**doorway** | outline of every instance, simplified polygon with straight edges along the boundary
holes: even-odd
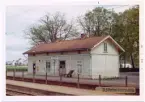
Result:
[[[36,63],[33,63],[33,72],[35,75],[36,71]]]
[[[66,65],[65,61],[60,61],[59,64],[59,75],[62,74],[62,75],[66,74]]]

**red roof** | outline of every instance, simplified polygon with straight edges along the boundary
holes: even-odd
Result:
[[[70,51],[73,51],[86,50],[93,48],[95,44],[96,45],[97,44],[105,38],[108,36],[102,36],[100,37],[93,37],[81,39],[70,40],[66,40],[58,42],[41,44],[35,47],[34,47],[30,50],[29,50],[23,54],[39,53],[56,52]]]

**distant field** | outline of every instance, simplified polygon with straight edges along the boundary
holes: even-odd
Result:
[[[9,71],[14,71],[12,70],[16,69],[16,71],[27,71],[28,66],[6,66],[6,70]]]

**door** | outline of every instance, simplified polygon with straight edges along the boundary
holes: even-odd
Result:
[[[66,65],[65,61],[60,61],[59,66],[59,75],[62,74],[62,75],[66,74]]]
[[[36,71],[36,63],[33,63],[33,72],[35,75]]]

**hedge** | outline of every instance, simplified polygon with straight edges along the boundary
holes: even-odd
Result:
[[[27,67],[25,66],[7,66],[6,69],[8,71],[15,71],[13,70],[18,71],[27,71]]]

